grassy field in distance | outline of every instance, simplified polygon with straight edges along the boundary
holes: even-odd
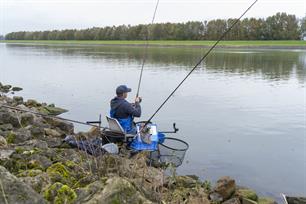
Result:
[[[1,43],[16,43],[51,44],[69,44],[74,45],[72,44],[97,45],[145,45],[146,41],[132,41],[122,40],[124,41],[116,40],[95,41],[93,40],[54,40],[4,40],[0,42]],[[306,41],[299,40],[293,41],[290,40],[286,41],[272,40],[270,41],[221,41],[217,46],[230,47],[297,47],[306,47]],[[188,41],[164,40],[160,41],[156,40],[157,41],[149,41],[149,45],[166,46],[209,46],[213,45],[216,41]]]

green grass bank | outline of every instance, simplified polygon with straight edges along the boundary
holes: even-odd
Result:
[[[218,45],[219,47],[230,48],[243,48],[243,47],[247,48],[251,47],[258,48],[293,48],[291,49],[297,48],[306,49],[306,41],[298,40],[300,41],[291,41],[286,41],[221,41]],[[112,45],[133,46],[144,46],[146,43],[146,41],[116,41],[118,40],[110,41],[92,41],[58,40],[4,40],[0,43],[18,43],[41,44],[45,45],[49,44],[80,45]],[[216,41],[172,41],[149,41],[149,45],[156,46],[166,47],[171,46],[177,46],[200,47],[208,47],[213,45]]]

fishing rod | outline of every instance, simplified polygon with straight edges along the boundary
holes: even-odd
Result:
[[[143,71],[147,56],[147,52],[149,44],[148,40],[149,38],[149,31],[150,25],[152,25],[155,19],[156,14],[159,3],[159,0],[157,0],[157,1],[154,12],[153,17],[151,22],[152,23],[148,25],[147,33],[146,38],[145,53],[144,51],[142,66],[140,73],[138,84],[136,96],[136,99],[139,95],[140,87],[142,79]]]
[[[256,3],[259,0],[255,0],[242,14],[228,29],[224,32],[214,44],[205,54],[196,64],[191,70],[185,77],[170,94],[158,108],[154,113],[147,121],[144,126],[145,126],[151,122],[151,121],[154,117],[166,103],[170,98],[179,88],[192,73],[203,61],[218,44],[226,35],[240,20]]]
[[[84,122],[71,119],[64,118],[56,116],[53,116],[37,112],[30,110],[25,110],[20,108],[7,105],[1,104],[0,103],[0,108],[3,107],[9,109],[18,111],[31,113],[37,115],[38,115],[45,118],[52,118],[70,122],[84,125],[94,127],[101,129],[109,129],[109,128],[101,126],[101,117],[99,117],[99,121],[92,121]],[[94,125],[91,123],[99,123],[99,125]]]

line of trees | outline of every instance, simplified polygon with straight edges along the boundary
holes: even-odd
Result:
[[[184,23],[159,23],[151,25],[142,24],[133,26],[127,25],[100,27],[102,28],[96,27],[81,30],[73,29],[46,31],[26,32],[13,32],[6,35],[4,39],[11,40],[145,40],[147,36],[151,40],[216,40],[225,30],[231,26],[236,19],[218,19],[214,20],[201,22],[199,21],[192,21]],[[225,40],[296,40],[301,39],[306,32],[306,17],[300,20],[294,15],[283,13],[278,13],[274,15],[266,18],[246,18],[238,22],[236,26],[232,30],[226,37]]]
[[[0,40],[4,40],[4,36],[2,35],[0,35]]]

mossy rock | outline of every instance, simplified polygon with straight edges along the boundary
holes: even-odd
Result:
[[[249,199],[255,201],[259,200],[258,199],[258,197],[256,193],[256,192],[251,189],[246,188],[242,188],[235,191],[237,192],[235,194],[240,198],[244,198]]]
[[[16,154],[30,155],[39,153],[43,150],[41,150],[38,148],[33,148],[33,149],[30,147],[25,147],[27,148],[23,147],[16,147],[15,150]]]
[[[271,198],[264,197],[260,197],[258,200],[258,204],[277,204],[277,202]]]
[[[30,172],[27,176],[25,172],[26,177],[19,177],[19,181],[20,180],[29,186],[33,189],[38,193],[43,193],[44,189],[45,191],[47,187],[51,185],[51,182],[48,176],[45,172],[43,172],[35,176],[31,176],[40,172]]]
[[[37,170],[41,170],[43,171],[44,169],[40,164],[39,162],[35,160],[31,160],[29,161],[23,158],[12,158],[6,161],[0,162],[0,164],[9,170],[10,172],[15,174],[16,175],[17,175],[22,172],[26,170],[36,169]],[[13,156],[10,157],[14,157],[14,154]],[[28,157],[27,154],[26,157]]]
[[[11,144],[15,142],[16,138],[16,134],[14,132],[10,131],[7,135],[6,140],[8,144]]]
[[[41,204],[46,203],[46,202],[41,195],[36,192],[30,187],[10,173],[8,170],[1,166],[0,167],[0,176],[1,186],[2,192],[0,196],[0,203],[13,203],[34,204]]]
[[[30,169],[35,169],[44,170],[44,168],[42,167],[40,162],[36,160],[31,160],[27,163],[27,167]]]
[[[32,169],[28,170],[22,171],[16,176],[21,177],[34,177],[42,173],[42,170],[38,169]]]
[[[0,147],[6,147],[7,146],[7,142],[5,138],[4,137],[0,135]]]
[[[50,178],[52,182],[59,182],[64,184],[71,185],[76,182],[75,181],[75,180],[71,175],[69,171],[62,163],[58,162],[50,166],[46,171]]]
[[[98,192],[94,195],[90,201],[90,203],[104,203],[108,204],[123,203],[151,203],[139,192],[136,189],[129,181],[123,178],[119,177],[115,177],[107,179],[106,186],[105,186],[102,191]],[[101,189],[104,185],[103,182],[102,184],[101,182]]]
[[[64,163],[65,165],[66,166],[70,168],[78,167],[76,166],[78,165],[74,162],[69,160]]]
[[[196,185],[200,185],[200,182],[196,179],[193,178],[189,176],[176,176],[175,182],[176,186],[187,188],[192,188],[196,186]]]
[[[189,193],[188,189],[187,189],[183,187],[176,187],[171,196],[171,200],[175,202],[173,203],[179,203],[188,199],[189,195]]]
[[[41,113],[47,115],[49,115],[49,111],[43,107],[38,107],[37,110]]]
[[[30,107],[37,107],[42,105],[40,104],[35,100],[31,99],[30,100],[29,98],[26,102],[26,105]]]
[[[0,125],[0,130],[5,131],[9,131],[13,130],[13,128],[12,124],[11,124],[7,123],[9,124],[4,124]]]
[[[97,193],[102,192],[103,188],[105,187],[105,183],[100,180],[96,179],[96,180],[88,185],[83,187],[84,188],[77,188],[76,191],[78,197],[76,203],[87,203],[85,202],[89,200]]]
[[[61,108],[53,106],[45,106],[44,108],[48,111],[50,115],[59,115],[68,111],[68,110]]]
[[[77,195],[74,190],[70,188],[70,187],[59,182],[56,182],[44,191],[44,198],[49,201],[56,204],[60,204],[65,203],[67,204],[72,203],[76,200],[77,196]]]
[[[251,200],[252,199],[242,198],[242,202],[240,203],[245,204],[258,204],[257,201]],[[224,202],[224,203],[221,204],[232,204],[234,203],[229,203]],[[238,198],[234,198],[234,199],[238,199],[239,202],[239,199]]]
[[[34,120],[34,115],[30,113],[22,113],[20,117],[21,119],[20,118],[22,126],[25,127],[31,124],[33,124]]]
[[[16,146],[15,151],[17,154],[22,154],[25,150],[26,152],[26,149],[22,147],[17,147]]]
[[[17,92],[23,90],[23,88],[19,87],[12,87],[12,91]]]
[[[5,89],[11,89],[12,87],[12,85],[3,85],[2,88]]]
[[[49,106],[43,106],[38,108],[37,108],[39,112],[43,113],[43,114],[55,116],[59,115],[68,111],[68,110],[62,108]]]

